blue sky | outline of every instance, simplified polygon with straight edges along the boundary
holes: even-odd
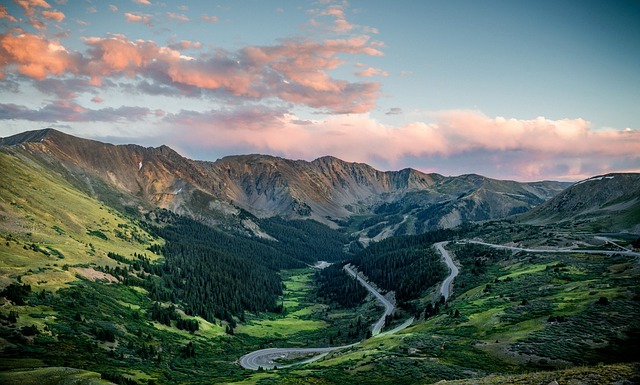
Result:
[[[449,175],[478,173],[492,177],[525,180],[553,179],[576,180],[599,173],[640,170],[640,1],[397,1],[250,1],[164,2],[149,0],[125,1],[70,1],[17,0],[0,7],[0,91],[0,136],[49,126],[79,136],[118,143],[167,144],[190,158],[211,160],[235,153],[263,153],[310,160],[326,154],[387,169],[407,167]]]

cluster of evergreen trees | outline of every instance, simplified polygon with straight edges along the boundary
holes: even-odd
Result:
[[[342,232],[333,230],[322,224],[312,220],[286,220],[279,217],[273,217],[271,218],[263,219],[259,221],[260,227],[269,234],[279,240],[278,244],[273,246],[282,252],[293,256],[297,259],[311,265],[317,261],[327,261],[331,262],[344,260],[350,256],[344,253],[344,245],[349,242],[348,236]],[[264,243],[271,244],[274,242],[265,240]]]
[[[389,238],[372,245],[352,258],[350,262],[379,286],[387,290],[395,291],[397,300],[401,303],[417,298],[428,288],[434,285],[446,277],[447,269],[441,259],[440,254],[431,247],[433,243],[447,239],[452,239],[457,233],[452,230],[439,230],[415,236],[405,236]]]
[[[20,306],[25,304],[25,300],[31,292],[31,286],[27,284],[20,284],[12,283],[0,292],[0,296],[4,297],[12,302],[16,305]]]
[[[230,321],[233,315],[242,316],[243,310],[258,311],[275,311],[278,307],[276,302],[277,298],[282,292],[282,284],[277,272],[277,268],[298,267],[301,263],[288,256],[282,256],[265,245],[243,238],[239,239],[230,235],[219,232],[203,224],[184,217],[174,216],[171,223],[165,226],[155,226],[151,229],[156,235],[165,239],[166,243],[160,250],[165,259],[164,263],[151,269],[151,273],[161,278],[150,281],[149,290],[151,298],[155,300],[182,303],[187,314],[200,316],[212,322],[216,318]]]
[[[165,240],[164,246],[152,245],[149,250],[165,257],[163,263],[152,263],[145,256],[137,255],[134,261],[115,253],[109,253],[109,257],[129,266],[109,268],[104,270],[116,276],[124,283],[145,287],[154,301],[179,303],[188,315],[198,315],[210,321],[217,318],[233,323],[233,316],[244,318],[244,311],[259,312],[263,311],[282,312],[282,305],[276,301],[282,293],[282,284],[278,270],[303,267],[318,260],[340,260],[346,257],[342,249],[347,240],[345,235],[313,221],[288,221],[278,218],[260,220],[252,218],[277,241],[222,232],[194,220],[174,214],[166,210],[158,210],[153,221],[146,222],[145,227],[149,233]],[[170,309],[156,307],[151,312],[151,318],[165,324],[178,320],[186,331],[196,328],[196,324],[184,324],[189,321],[173,315]]]
[[[316,272],[316,280],[318,283],[318,289],[317,293],[319,297],[331,303],[336,303],[343,307],[348,308],[354,307],[362,303],[366,297],[368,293],[367,289],[360,284],[357,279],[346,273],[343,269],[343,265],[339,264],[334,264],[326,268]]]
[[[446,277],[447,269],[440,254],[432,248],[433,243],[453,239],[468,231],[468,227],[463,226],[456,230],[438,230],[418,235],[392,237],[371,245],[347,261],[354,265],[372,281],[385,290],[395,291],[397,300],[401,306],[423,294],[425,290],[441,281]],[[344,263],[331,266],[315,274],[318,284],[318,296],[345,307],[356,306],[366,298],[367,291],[353,279],[341,270]]]

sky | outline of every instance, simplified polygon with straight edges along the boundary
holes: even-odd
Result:
[[[173,1],[7,0],[0,2],[0,137],[50,127],[73,135],[117,144],[132,143],[148,146],[167,145],[191,159],[214,160],[227,155],[256,153],[309,160],[329,154],[347,161],[367,163],[381,170],[396,170],[408,167],[448,175],[475,173],[494,178],[524,181],[549,180],[573,181],[610,172],[640,172],[640,0],[597,1],[581,0],[548,1],[490,0],[475,1],[389,0],[293,0]]]

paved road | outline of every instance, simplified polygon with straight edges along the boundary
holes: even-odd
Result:
[[[638,252],[627,251],[595,250],[569,249],[536,249],[524,248],[509,246],[487,243],[479,241],[474,241],[470,240],[466,242],[483,245],[495,248],[511,250],[516,251],[522,251],[534,253],[580,253],[589,254],[612,255],[624,255],[629,256],[640,257],[640,253]]]
[[[341,346],[320,348],[269,348],[255,351],[245,355],[240,358],[239,363],[244,369],[257,370],[261,367],[265,369],[271,369],[276,367],[283,368],[315,361],[323,357],[323,354],[320,354],[310,359],[304,361],[289,365],[278,364],[275,360],[285,358],[290,354],[294,353],[307,354],[319,353],[325,353],[354,346],[360,342],[354,344]],[[362,278],[357,275],[354,270],[345,265],[345,271],[356,278],[359,282],[362,285],[374,295],[378,301],[384,305],[385,311],[378,321],[372,326],[372,336],[378,335],[384,326],[386,316],[392,314],[395,309],[394,305]],[[409,326],[411,319],[391,332],[396,332]]]
[[[318,360],[331,351],[339,350],[358,345],[360,342],[349,345],[320,348],[269,348],[255,351],[245,355],[240,358],[239,363],[244,369],[257,370],[261,367],[264,369],[280,368],[284,368],[311,362]],[[361,277],[357,275],[355,271],[349,267],[345,265],[344,270],[357,279],[359,283],[372,293],[376,298],[385,308],[385,312],[376,323],[372,326],[372,336],[380,335],[378,336],[393,334],[411,325],[414,319],[410,318],[401,325],[394,329],[381,334],[381,331],[384,326],[386,316],[392,314],[395,310],[395,306]],[[444,297],[448,298],[452,281],[458,273],[458,269],[454,264],[449,254],[443,247],[447,242],[441,242],[434,245],[442,255],[450,270],[450,274],[443,283],[441,288],[441,292]],[[320,353],[309,359],[293,364],[279,364],[274,360],[286,358],[291,353],[307,354]]]
[[[378,335],[384,326],[386,317],[394,312],[395,306],[383,296],[375,289],[368,283],[362,278],[356,274],[357,273],[345,264],[344,268],[349,274],[356,278],[360,283],[362,285],[373,294],[380,303],[382,303],[385,308],[385,312],[380,318],[373,326],[372,331],[372,336]]]
[[[443,282],[440,291],[445,300],[449,297],[453,279],[458,275],[459,271],[457,267],[453,262],[448,252],[444,247],[449,241],[444,242],[440,242],[435,244],[436,249],[440,252],[444,259],[450,270],[450,274]]]
[[[276,364],[275,360],[281,358],[286,358],[289,354],[294,353],[308,354],[309,353],[327,353],[332,351],[354,346],[355,345],[350,345],[334,347],[318,348],[271,348],[254,351],[241,357],[239,363],[244,369],[258,370],[260,366],[265,369],[271,369],[275,367],[282,368],[288,367],[293,365]],[[295,364],[308,363],[323,357],[321,354],[308,360]]]

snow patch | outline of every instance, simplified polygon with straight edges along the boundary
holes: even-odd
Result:
[[[138,165],[138,169],[140,170],[141,169],[143,165],[142,161],[140,161]]]
[[[578,185],[586,182],[593,181],[597,181],[607,179],[612,179],[615,177],[613,176],[601,176],[599,177],[595,177],[591,178],[575,183],[575,185]]]

